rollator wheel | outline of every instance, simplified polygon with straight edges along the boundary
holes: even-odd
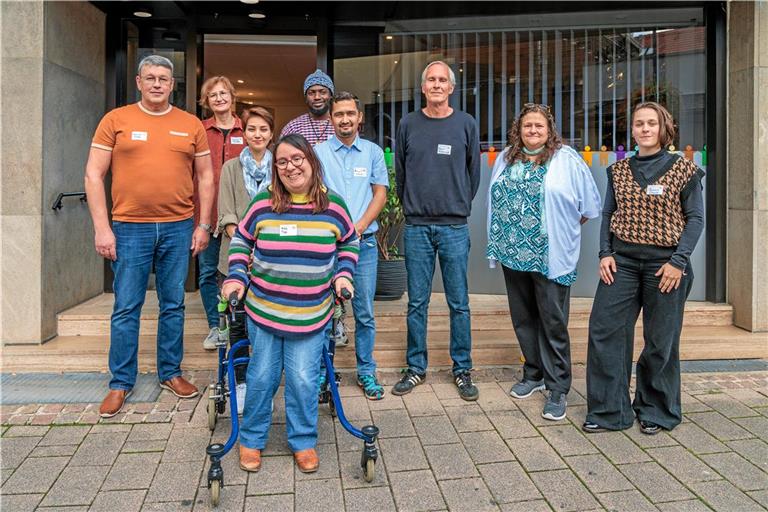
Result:
[[[213,507],[217,507],[219,503],[220,499],[221,489],[221,482],[218,480],[214,480],[210,482],[210,493],[211,503]]]
[[[329,407],[329,411],[332,417],[336,417],[337,415],[333,398],[330,396],[328,401]]]
[[[365,481],[370,483],[374,480],[375,474],[375,459],[369,458],[366,462],[364,472],[364,477]]]
[[[208,426],[209,430],[213,431],[216,425],[218,412],[217,409],[217,405],[215,397],[216,396],[216,392],[214,388],[209,388],[209,395],[207,407],[208,417]]]

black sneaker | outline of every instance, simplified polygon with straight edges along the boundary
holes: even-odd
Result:
[[[470,371],[464,371],[455,375],[455,383],[459,391],[459,394],[461,398],[467,401],[473,401],[478,399],[479,395],[479,389],[473,384]]]
[[[392,395],[404,395],[410,393],[414,387],[423,383],[426,378],[426,374],[418,374],[409,368],[402,371],[403,375],[399,382],[394,385],[391,391]]]
[[[609,430],[593,422],[589,421],[585,421],[581,428],[584,432],[589,433],[601,433]]]
[[[662,430],[661,426],[650,421],[640,420],[639,423],[641,432],[647,435],[656,435]]]

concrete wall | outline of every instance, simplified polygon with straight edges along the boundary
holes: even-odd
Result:
[[[752,331],[768,331],[768,237],[768,2],[731,1],[728,5],[729,88],[728,143],[728,220],[727,224],[728,300],[734,307],[734,324]]]

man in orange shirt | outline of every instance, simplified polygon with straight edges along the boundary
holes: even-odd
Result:
[[[198,395],[198,389],[182,377],[184,310],[184,284],[187,274],[190,249],[194,257],[208,245],[214,191],[212,164],[204,128],[196,117],[170,105],[169,98],[174,86],[173,63],[164,57],[151,54],[140,62],[135,82],[142,98],[139,102],[112,110],[101,120],[93,139],[85,172],[85,188],[95,231],[95,248],[100,255],[112,261],[115,299],[111,322],[109,365],[112,376],[109,386],[110,390],[100,407],[101,417],[111,417],[119,412],[134,386],[138,368],[137,358],[140,315],[146,294],[149,275],[154,264],[160,309],[157,336],[157,369],[161,386],[181,398],[191,398]],[[112,227],[108,219],[104,179],[111,167],[112,177]],[[194,226],[193,181],[196,176],[200,199],[199,224]]]

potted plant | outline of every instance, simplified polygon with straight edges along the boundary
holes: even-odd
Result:
[[[405,220],[402,206],[397,195],[393,157],[390,148],[385,148],[385,160],[388,170],[390,187],[389,185],[386,202],[377,220],[378,226],[376,237],[379,255],[375,300],[397,300],[401,298],[406,289],[406,279],[405,260],[398,247]]]

